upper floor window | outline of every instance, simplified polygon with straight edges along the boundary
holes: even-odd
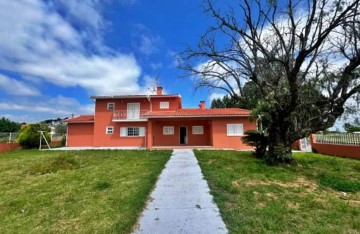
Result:
[[[200,135],[204,134],[204,130],[203,126],[192,126],[192,134],[195,135]]]
[[[112,126],[107,126],[106,129],[106,134],[113,134],[114,132],[114,127]]]
[[[244,135],[243,126],[243,124],[227,124],[227,136],[240,136]]]
[[[169,109],[169,102],[160,102],[160,109]]]
[[[163,135],[173,135],[174,133],[174,126],[164,126],[163,129]]]
[[[107,109],[110,110],[114,110],[115,108],[115,103],[111,102],[112,103],[107,103]]]

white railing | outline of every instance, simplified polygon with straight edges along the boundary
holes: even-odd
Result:
[[[113,120],[134,120],[145,119],[145,117],[143,115],[149,112],[148,110],[134,110],[130,111],[126,110],[114,110],[113,113]]]
[[[346,133],[342,134],[328,134],[324,135],[320,134],[315,134],[316,142],[319,143],[339,144],[354,145],[360,145],[360,134],[357,134]]]
[[[17,140],[19,133],[17,132],[0,132],[0,143],[12,143],[17,142]]]

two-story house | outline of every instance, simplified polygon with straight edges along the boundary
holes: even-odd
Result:
[[[67,120],[68,125],[67,142],[67,147],[80,147],[84,146],[101,147],[138,147],[150,149],[166,147],[171,148],[186,146],[206,146],[216,148],[245,149],[250,148],[242,143],[241,138],[246,130],[256,129],[256,123],[249,120],[250,111],[236,108],[210,109],[206,109],[204,101],[201,101],[199,107],[195,108],[182,108],[182,101],[180,95],[162,94],[163,88],[158,86],[156,95],[130,95],[108,96],[90,96],[95,102],[95,115],[84,115]]]

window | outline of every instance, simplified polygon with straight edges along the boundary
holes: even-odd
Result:
[[[174,126],[164,126],[163,129],[163,135],[174,135]]]
[[[106,128],[106,134],[113,134],[114,132],[114,127],[113,126],[109,126],[107,127]]]
[[[113,103],[107,103],[107,109],[110,110],[114,110],[115,108],[115,103],[111,102]]]
[[[169,102],[160,102],[160,109],[169,109]]]
[[[145,127],[123,127],[121,128],[120,129],[120,136],[126,137],[127,136],[145,136]]]
[[[243,131],[243,124],[227,124],[227,136],[242,136],[244,132]]]
[[[192,126],[192,134],[195,135],[200,135],[204,134],[204,130],[203,126]]]

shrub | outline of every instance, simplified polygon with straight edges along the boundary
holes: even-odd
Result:
[[[44,125],[36,124],[31,124],[21,129],[20,133],[18,137],[18,143],[24,148],[34,148],[39,147],[40,136],[40,132],[38,131],[45,131],[44,134],[48,142],[50,143],[51,139],[49,134],[50,130],[48,126]],[[43,138],[41,143],[45,143]]]
[[[64,135],[61,140],[60,143],[61,148],[62,147],[66,146],[66,135]]]
[[[245,132],[245,135],[242,139],[243,143],[255,147],[255,153],[256,157],[261,158],[263,158],[266,152],[266,149],[268,145],[268,140],[267,135],[266,135],[255,130],[250,130]]]

